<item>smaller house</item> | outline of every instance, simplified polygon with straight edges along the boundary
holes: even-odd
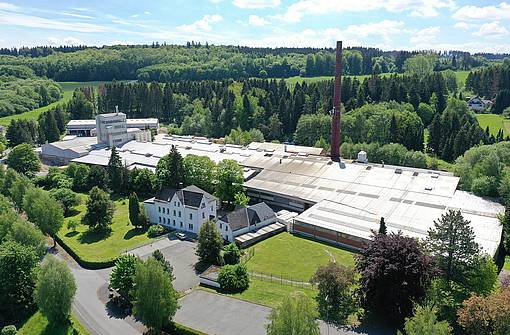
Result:
[[[234,211],[229,213],[218,219],[217,223],[217,227],[225,241],[233,242],[236,237],[246,233],[255,231],[261,228],[275,223],[278,220],[275,213],[266,203],[262,202],[248,207],[239,208]]]
[[[485,100],[477,96],[470,98],[467,103],[468,103],[468,107],[476,112],[480,112],[489,110],[492,106],[493,104],[491,100]]]
[[[155,197],[145,200],[144,203],[145,210],[151,224],[158,224],[170,228],[185,231],[191,233],[198,234],[202,224],[206,221],[217,218],[218,199],[205,191],[193,185],[181,189],[171,188],[165,188],[158,192]]]

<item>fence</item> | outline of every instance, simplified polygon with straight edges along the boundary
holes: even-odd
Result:
[[[308,288],[313,286],[307,281],[300,278],[289,276],[288,277],[280,275],[274,274],[268,274],[250,271],[250,277],[257,280],[274,283],[295,287]]]

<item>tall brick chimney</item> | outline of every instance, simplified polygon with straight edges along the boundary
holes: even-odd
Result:
[[[342,65],[342,41],[337,41],[336,54],[335,78],[334,81],[334,97],[332,114],[331,135],[331,159],[334,161],[340,161],[340,142],[341,120],[341,87]]]

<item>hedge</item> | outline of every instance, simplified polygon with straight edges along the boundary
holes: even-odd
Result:
[[[91,261],[85,260],[75,253],[73,249],[68,246],[64,241],[57,236],[53,236],[58,243],[68,254],[72,256],[75,261],[82,267],[86,269],[92,270],[108,268],[114,266],[117,258],[109,260],[103,261]]]
[[[208,334],[201,332],[185,326],[176,323],[172,323],[168,328],[164,330],[164,334],[165,333],[169,335],[208,335]]]

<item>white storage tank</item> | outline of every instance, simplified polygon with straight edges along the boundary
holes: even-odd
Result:
[[[362,163],[368,163],[367,154],[365,151],[361,151],[358,153],[357,162]]]

